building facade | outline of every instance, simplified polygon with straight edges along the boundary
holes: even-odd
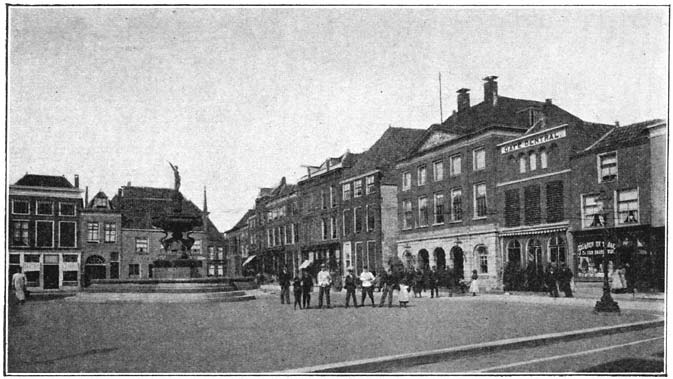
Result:
[[[81,241],[78,237],[78,227],[83,204],[79,187],[79,179],[76,175],[74,187],[65,177],[27,174],[14,184],[9,186],[9,214],[8,247],[9,277],[21,267],[27,278],[28,289],[53,290],[77,289],[80,284],[80,269],[82,261]]]
[[[105,193],[101,191],[92,198],[81,211],[80,226],[80,239],[82,246],[82,279],[85,286],[90,280],[99,279],[119,279],[121,268],[121,214],[113,208],[109,199]]]

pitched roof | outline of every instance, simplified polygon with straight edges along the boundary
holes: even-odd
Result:
[[[20,179],[14,185],[23,186],[43,187],[62,188],[76,188],[63,176],[36,175],[30,174],[26,174]]]
[[[355,163],[344,175],[346,177],[362,174],[377,169],[384,171],[391,169],[397,161],[408,154],[410,150],[425,133],[426,129],[415,129],[409,128],[389,127],[373,145],[366,151],[360,155]]]
[[[249,209],[244,215],[244,216],[229,230],[225,232],[228,233],[236,231],[246,226],[247,226],[248,218],[255,214],[253,209]]]
[[[614,127],[602,136],[590,146],[585,149],[584,152],[597,151],[618,147],[625,145],[631,146],[647,142],[648,135],[647,130],[648,127],[666,121],[659,119],[654,119],[646,121],[618,127]]]
[[[113,211],[114,209],[107,195],[103,191],[99,191],[85,206],[85,210],[106,211]]]

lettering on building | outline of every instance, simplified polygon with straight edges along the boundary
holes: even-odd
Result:
[[[501,147],[501,154],[506,154],[515,151],[535,146],[544,143],[560,139],[566,137],[566,129],[562,128],[554,131],[545,133],[532,137],[521,139],[517,141],[513,142]]]

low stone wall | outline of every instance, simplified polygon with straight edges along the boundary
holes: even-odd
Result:
[[[192,269],[188,267],[165,267],[160,268],[153,268],[153,277],[157,279],[186,279],[192,277]]]

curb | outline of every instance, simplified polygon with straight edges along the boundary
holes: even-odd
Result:
[[[291,373],[356,373],[379,372],[384,369],[388,371],[392,369],[435,363],[451,358],[524,347],[532,347],[556,342],[580,339],[597,336],[628,332],[664,326],[664,318],[655,320],[638,322],[613,326],[591,328],[567,332],[553,333],[529,337],[522,337],[441,349],[366,359],[320,365],[280,371],[284,374]]]

